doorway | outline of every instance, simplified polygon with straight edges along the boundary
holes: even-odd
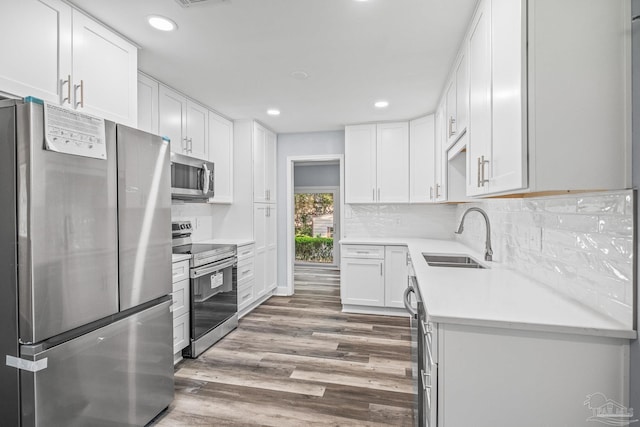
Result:
[[[335,237],[340,236],[339,207],[339,187],[295,187],[294,194],[295,266],[337,267],[339,259],[339,245]]]
[[[287,158],[287,246],[286,250],[287,270],[287,284],[286,295],[294,295],[294,268],[311,268],[314,274],[324,275],[321,270],[337,270],[340,261],[339,242],[342,235],[341,229],[342,219],[343,182],[344,176],[342,154],[328,155],[292,156]],[[305,219],[299,214],[296,220],[296,205],[306,205]]]

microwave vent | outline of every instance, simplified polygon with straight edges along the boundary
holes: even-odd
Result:
[[[184,8],[188,8],[192,6],[196,6],[210,4],[215,4],[228,3],[231,1],[229,0],[175,0],[178,4]]]

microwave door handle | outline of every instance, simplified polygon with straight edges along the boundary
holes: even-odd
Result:
[[[202,180],[201,185],[202,183],[202,190],[203,194],[207,194],[209,191],[210,172],[206,164],[203,164],[202,171]]]

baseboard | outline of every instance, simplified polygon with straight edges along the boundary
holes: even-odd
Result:
[[[409,317],[409,313],[403,308],[377,307],[369,306],[347,305],[343,305],[342,312],[346,313],[363,314],[381,315],[401,317]]]

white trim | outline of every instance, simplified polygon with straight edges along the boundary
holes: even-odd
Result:
[[[343,238],[344,210],[344,154],[330,154],[328,155],[286,156],[286,213],[287,223],[286,234],[287,238],[286,251],[287,268],[286,281],[286,295],[293,295],[294,289],[293,270],[294,272],[294,231],[293,222],[294,214],[293,210],[294,178],[294,163],[299,162],[317,162],[338,161],[339,165],[340,180],[339,185],[339,219],[340,225],[339,236],[334,236],[334,241],[338,241]]]

